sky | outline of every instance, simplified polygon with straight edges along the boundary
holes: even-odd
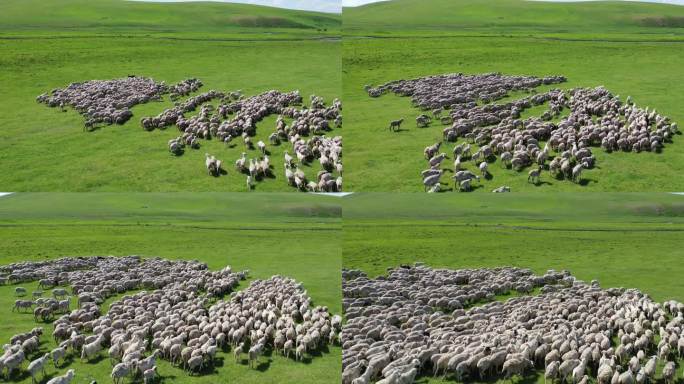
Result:
[[[385,0],[342,0],[342,5],[346,7],[352,7],[382,1],[387,1]],[[684,0],[642,0],[646,2],[661,3],[666,3],[673,4],[684,5]],[[541,1],[559,1],[563,2],[570,1],[594,1],[592,0],[538,0]]]
[[[283,8],[304,10],[334,13],[341,13],[341,4],[340,0],[223,0],[224,2],[239,3],[253,4],[269,6]],[[136,1],[173,2],[196,1],[208,1],[206,0],[132,0]],[[223,1],[221,0],[209,0],[212,1]]]

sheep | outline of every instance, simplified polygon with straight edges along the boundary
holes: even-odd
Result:
[[[34,304],[36,304],[32,301],[28,300],[15,300],[14,307],[13,305],[12,311],[13,313],[16,309],[17,312],[21,312],[21,309],[31,309]]]
[[[15,296],[22,297],[20,296],[24,296],[28,293],[27,292],[26,288],[22,287],[16,287],[14,291],[15,292]]]
[[[662,378],[665,383],[671,383],[675,377],[676,373],[676,370],[675,363],[671,361],[667,361],[664,366],[662,372]],[[623,383],[622,380],[620,384],[632,384],[630,383]]]
[[[20,349],[20,350],[16,352],[9,355],[3,359],[3,364],[7,369],[7,379],[11,378],[12,373],[15,369],[19,368],[25,359],[25,355],[24,351]]]
[[[63,359],[66,355],[66,351],[65,347],[61,346],[59,346],[51,351],[50,353],[52,357],[53,360],[53,364],[57,369],[59,361]]]
[[[66,373],[65,375],[55,377],[51,379],[46,383],[48,384],[70,384],[73,379],[75,375],[75,373],[74,369],[69,369]]]
[[[572,168],[572,181],[578,184],[581,180],[581,174],[584,167],[583,163],[579,163]]]
[[[539,184],[540,176],[542,171],[542,167],[540,166],[536,169],[530,170],[528,173],[528,183],[531,182],[535,184]]]
[[[131,375],[131,368],[130,364],[126,363],[117,363],[113,368],[110,376],[112,377],[114,384],[118,384],[122,382],[124,378]]]
[[[82,349],[81,354],[81,360],[89,360],[93,357],[97,355],[102,349],[101,341],[98,337],[98,339],[89,344],[85,344]]]
[[[239,363],[241,360],[241,354],[243,351],[244,347],[244,343],[240,343],[234,350],[234,358],[236,363]]]
[[[158,367],[154,366],[143,372],[143,380],[144,384],[148,384],[153,383],[157,376],[157,368]]]
[[[482,175],[482,177],[486,177],[489,175],[488,170],[488,163],[485,161],[484,161],[480,163],[479,168],[480,171]]]
[[[198,371],[203,369],[203,357],[201,356],[192,356],[188,361],[187,366],[187,370],[191,373]]]
[[[248,363],[250,368],[254,368],[256,363],[258,362],[259,355],[262,353],[263,347],[260,343],[251,347],[248,352]]]

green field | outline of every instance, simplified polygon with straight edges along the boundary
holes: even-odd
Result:
[[[205,83],[198,93],[213,89],[225,91],[242,90],[246,97],[272,89],[284,91],[300,90],[305,99],[312,93],[323,96],[328,104],[341,94],[340,15],[223,3],[142,3],[119,0],[93,1],[79,0],[42,2],[11,0],[0,3],[0,100],[1,139],[4,144],[0,154],[0,183],[6,191],[246,191],[245,176],[236,172],[232,166],[243,150],[242,145],[230,149],[217,141],[201,140],[200,150],[186,150],[182,156],[174,157],[168,152],[167,141],[180,133],[175,127],[147,132],[140,127],[140,117],[155,115],[174,104],[167,100],[133,107],[133,116],[125,125],[106,126],[93,132],[83,132],[84,117],[71,110],[66,113],[35,102],[36,95],[79,81],[118,78],[133,74],[171,83],[196,76]],[[275,177],[256,184],[256,191],[294,191],[285,183],[282,162],[284,146],[270,148]],[[208,177],[204,164],[205,151],[223,160],[228,174],[218,178]],[[257,125],[257,136],[252,141],[265,140],[274,129],[276,116],[271,116]],[[316,161],[312,167],[302,168],[312,178],[319,169]],[[250,18],[270,22],[244,23]],[[257,157],[257,151],[248,151],[248,157]],[[336,129],[329,135],[340,135],[342,130]]]
[[[614,287],[638,288],[659,302],[668,299],[684,300],[684,284],[681,278],[684,268],[681,262],[681,240],[684,233],[684,196],[661,194],[568,193],[544,194],[467,195],[457,200],[444,195],[366,193],[356,194],[343,200],[343,267],[363,270],[373,277],[385,274],[387,268],[421,261],[435,268],[467,268],[513,266],[531,269],[540,275],[549,269],[568,270],[577,278],[587,281],[597,279],[603,288]],[[543,383],[543,372],[523,377],[522,382]],[[418,382],[443,382],[422,377]]]
[[[423,191],[420,171],[426,168],[422,149],[441,139],[442,125],[437,122],[424,129],[415,128],[415,117],[422,112],[411,106],[410,99],[393,95],[371,98],[363,91],[364,84],[377,85],[393,80],[456,72],[471,74],[494,72],[513,75],[564,75],[569,79],[560,88],[605,86],[615,94],[625,97],[630,94],[638,105],[654,108],[678,122],[684,121],[684,85],[677,81],[684,73],[680,64],[684,58],[684,29],[681,25],[684,7],[628,2],[555,3],[513,0],[497,1],[396,0],[355,8],[345,8],[343,15],[343,98],[349,111],[346,116],[348,156],[346,160],[348,190],[383,192],[391,191],[408,192]],[[501,185],[508,185],[515,191],[684,191],[684,179],[679,176],[684,168],[684,140],[680,134],[659,153],[605,153],[599,148],[592,148],[598,162],[595,169],[585,171],[582,185],[554,179],[544,172],[539,186],[527,183],[526,171],[503,170],[498,162],[489,165],[493,178],[475,190],[488,192]],[[404,131],[391,133],[386,129],[390,120],[405,118]],[[674,25],[643,22],[657,17],[679,21]],[[442,177],[442,184],[449,183],[451,172]],[[445,160],[444,167],[452,168],[453,158]],[[541,114],[540,108],[523,115]],[[476,170],[475,164],[469,164],[467,169]]]
[[[682,36],[684,24],[684,8],[677,5],[616,1],[562,2],[506,0],[489,0],[485,2],[477,0],[394,0],[343,9],[344,34],[365,35],[369,36],[384,35],[389,37],[401,35],[447,34],[522,35],[543,35],[563,37],[567,33],[579,33],[588,36],[604,33],[646,34],[662,34],[664,39],[670,36]]]
[[[341,313],[340,248],[341,214],[339,199],[330,197],[293,194],[184,194],[118,194],[102,193],[88,194],[29,193],[0,197],[0,264],[26,260],[41,260],[62,256],[111,255],[127,255],[158,256],[171,259],[196,259],[207,263],[212,270],[230,265],[236,270],[250,269],[250,278],[268,278],[275,274],[293,277],[302,283],[316,305],[327,305],[332,313]],[[215,372],[192,377],[164,361],[159,364],[160,373],[166,383],[214,383],[219,382],[248,383],[319,383],[339,380],[341,350],[338,346],[301,363],[268,352],[261,360],[265,369],[251,369],[245,364],[235,364],[231,353],[220,353]],[[4,344],[13,334],[26,331],[37,325],[32,314],[19,314],[10,311],[14,301],[13,286],[0,286],[0,304],[3,319],[0,323],[0,339]],[[75,383],[89,383],[92,377],[101,383],[111,382],[108,358],[92,364],[82,363],[76,358],[68,365],[56,371],[50,363],[48,375],[63,374],[69,367],[76,370]],[[41,347],[42,353],[53,348],[50,324],[42,324],[47,329]],[[14,377],[12,382],[31,383],[30,376],[23,374]],[[242,282],[238,289],[244,289],[250,282]],[[31,291],[35,284],[25,285]]]

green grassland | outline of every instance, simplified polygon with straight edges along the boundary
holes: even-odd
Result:
[[[216,35],[223,36],[232,33],[236,35],[268,35],[276,37],[313,37],[339,34],[340,26],[340,15],[317,12],[293,10],[254,5],[210,2],[181,2],[171,3],[139,2],[116,0],[5,0],[0,5],[0,33],[12,35],[32,34],[47,35],[58,33],[67,35],[82,34],[148,34],[181,37],[188,33],[198,36]]]
[[[684,196],[662,194],[570,193],[543,194],[529,193],[493,195],[466,195],[456,200],[447,195],[365,193],[353,195],[343,200],[343,267],[361,269],[373,277],[385,274],[387,268],[421,261],[435,268],[470,268],[512,266],[529,268],[542,275],[548,269],[567,270],[580,279],[587,281],[597,279],[603,287],[636,287],[659,301],[670,299],[684,300],[684,285],[680,277],[684,270],[681,260],[681,239],[684,232]],[[515,378],[528,383],[543,383],[543,372],[533,372],[523,378]],[[422,377],[417,383],[443,382],[439,379]]]
[[[174,157],[168,152],[167,141],[179,134],[175,127],[147,132],[140,127],[139,118],[155,115],[174,104],[168,100],[139,105],[132,109],[134,116],[124,125],[105,126],[93,132],[83,132],[84,117],[71,110],[65,113],[35,102],[36,95],[78,81],[119,78],[132,74],[151,77],[169,84],[191,77],[202,79],[204,86],[198,92],[214,89],[225,91],[242,90],[246,97],[272,89],[284,91],[300,90],[305,99],[312,93],[322,96],[329,103],[341,93],[341,67],[339,34],[340,16],[225,3],[155,4],[124,1],[73,1],[66,2],[50,1],[33,5],[35,12],[26,12],[30,2],[8,1],[0,4],[0,114],[2,148],[0,152],[0,183],[4,190],[29,191],[246,191],[245,176],[234,171],[233,164],[243,150],[242,146],[227,147],[218,141],[201,140],[200,150],[186,150],[182,156]],[[285,146],[270,147],[274,176],[256,184],[256,191],[294,191],[285,183],[282,159]],[[220,18],[278,15],[303,25],[296,27],[240,27]],[[228,175],[217,178],[207,176],[204,161],[205,151],[224,161]],[[255,141],[265,140],[275,127],[275,115],[257,124]],[[319,170],[316,163],[303,169],[310,177]],[[248,151],[248,157],[257,157],[257,151]],[[336,129],[330,135],[340,135],[342,130]]]
[[[638,15],[684,15],[684,7],[629,2],[547,3],[528,1],[502,1],[480,2],[429,0],[421,2],[398,0],[345,10],[343,18],[343,98],[349,111],[346,115],[348,156],[345,161],[348,172],[346,183],[351,190],[384,192],[388,191],[411,192],[423,190],[420,174],[426,163],[422,155],[423,148],[440,140],[443,127],[438,121],[423,130],[415,127],[415,118],[421,111],[411,106],[410,99],[390,94],[371,99],[363,90],[365,84],[377,85],[393,80],[456,72],[471,74],[493,72],[514,75],[565,75],[568,79],[560,88],[604,86],[623,98],[630,94],[638,105],[651,107],[679,122],[684,121],[684,85],[675,80],[683,75],[681,63],[684,58],[682,28],[665,28],[624,21]],[[515,191],[684,191],[684,179],[679,176],[684,168],[684,140],[678,135],[660,153],[605,153],[599,148],[592,149],[597,158],[597,168],[584,172],[584,182],[579,185],[553,178],[547,173],[542,173],[543,184],[537,185],[527,183],[526,171],[518,172],[502,168],[498,162],[489,165],[492,177],[475,190],[488,192],[501,185],[508,185]],[[390,120],[405,118],[404,130],[393,134],[386,129]],[[541,114],[542,108],[525,112],[524,117]],[[443,167],[452,168],[453,159],[449,156]],[[442,185],[449,182],[451,173],[447,172],[442,179]],[[466,20],[472,28],[459,28]],[[380,19],[392,22],[391,27],[381,23]],[[475,170],[475,164],[468,164],[468,169]],[[514,20],[521,20],[518,26],[513,26]],[[606,28],[593,28],[600,23]],[[451,144],[446,147],[450,156]]]
[[[489,0],[485,2],[477,0],[394,0],[358,7],[344,7],[343,12],[344,33],[362,35],[406,35],[430,33],[445,34],[475,33],[480,34],[533,34],[562,35],[569,32],[602,33],[635,33],[654,34],[654,27],[661,33],[681,36],[684,25],[684,8],[676,5],[618,1],[572,2],[556,3],[540,1],[502,0]]]
[[[132,194],[95,193],[91,194],[26,193],[0,197],[0,264],[26,260],[43,260],[60,256],[127,255],[158,256],[171,259],[194,259],[206,262],[212,270],[230,265],[236,270],[250,269],[250,279],[267,278],[275,274],[290,276],[303,283],[315,305],[327,305],[332,312],[341,313],[340,250],[341,211],[338,198],[285,193],[251,194],[225,194],[199,193],[160,194],[154,193]],[[336,346],[303,362],[299,362],[269,353],[262,357],[259,369],[251,369],[245,364],[236,364],[230,352],[220,353],[216,369],[200,376],[191,376],[163,361],[158,366],[164,383],[310,383],[333,382],[339,380],[341,350]],[[4,343],[14,334],[28,330],[37,325],[30,314],[12,312],[14,286],[0,286],[0,307],[2,311],[0,326],[0,338]],[[110,383],[111,366],[106,358],[96,363],[86,363],[75,357],[69,364],[56,370],[49,364],[48,375],[62,374],[68,367],[76,370],[75,383],[89,383],[93,378],[102,383]],[[46,328],[41,353],[54,348],[50,324],[41,324]],[[30,383],[30,376],[22,374],[14,377],[13,383]],[[21,284],[31,291],[35,288],[34,284]],[[250,281],[241,283],[238,289],[246,288]],[[110,299],[103,304],[105,308],[114,300]]]

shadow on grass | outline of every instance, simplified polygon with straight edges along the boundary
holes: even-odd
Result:
[[[594,184],[598,183],[598,180],[593,179],[583,178],[577,184],[581,185],[582,186],[586,186],[590,184],[590,183],[594,183]]]

